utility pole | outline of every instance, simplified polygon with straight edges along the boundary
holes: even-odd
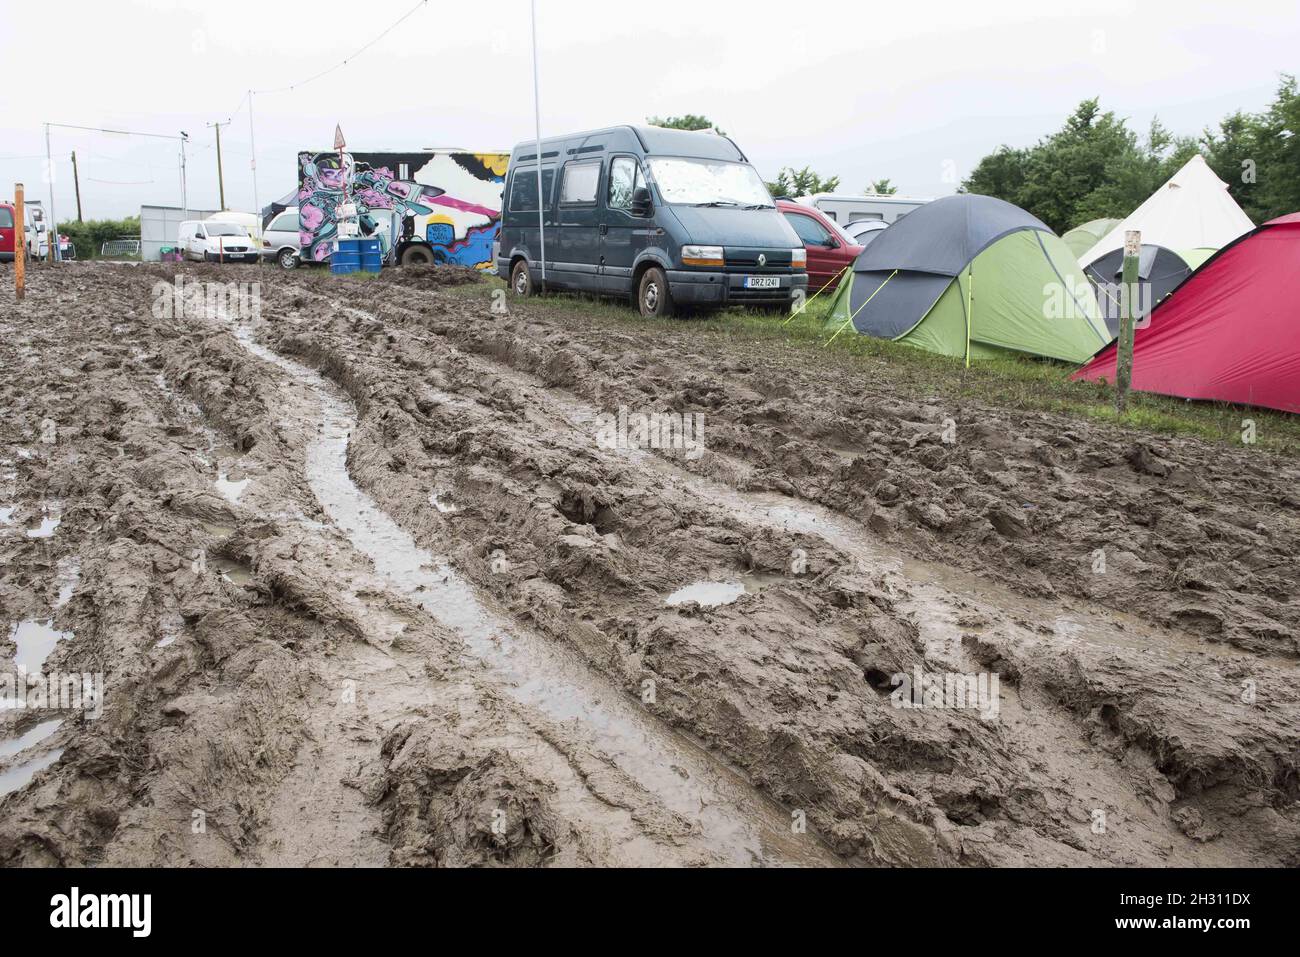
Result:
[[[71,159],[74,176],[74,186],[76,198],[77,210],[77,223],[83,222],[81,200],[79,186],[79,178],[75,150],[71,154]]]
[[[1141,232],[1136,230],[1130,230],[1125,232],[1125,240],[1122,273],[1120,336],[1117,345],[1116,394],[1116,411],[1121,416],[1125,415],[1128,395],[1131,384],[1135,331],[1135,314],[1139,297],[1139,267],[1141,243]]]
[[[226,207],[224,195],[224,186],[221,145],[220,130],[223,125],[231,125],[229,120],[224,123],[218,122],[206,124],[210,127],[215,129],[216,141],[216,154],[218,170],[220,209],[225,211]]]
[[[24,187],[23,183],[16,183],[15,188],[15,291],[17,300],[22,301],[25,295],[25,261],[26,251],[25,228],[25,204]]]

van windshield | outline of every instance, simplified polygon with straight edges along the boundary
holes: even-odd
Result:
[[[214,222],[209,221],[204,224],[208,237],[221,236],[248,236],[247,230],[243,226],[235,224]]]
[[[775,208],[763,182],[755,170],[747,164],[723,161],[674,157],[660,157],[647,160],[663,199],[667,204],[733,206],[751,208]]]

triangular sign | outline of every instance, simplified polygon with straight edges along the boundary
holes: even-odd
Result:
[[[334,145],[334,150],[340,150],[344,149],[346,145],[343,134],[341,129],[341,125],[336,125]]]

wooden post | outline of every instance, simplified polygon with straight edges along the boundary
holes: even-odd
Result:
[[[1131,384],[1135,329],[1135,316],[1138,306],[1139,261],[1141,244],[1141,232],[1136,230],[1128,230],[1125,235],[1122,275],[1120,333],[1117,345],[1116,410],[1121,417],[1126,413],[1127,399]]]
[[[74,176],[74,185],[77,208],[77,223],[83,222],[81,200],[79,186],[79,179],[76,155],[74,150],[71,154],[71,159]]]
[[[20,301],[24,299],[25,293],[25,259],[26,249],[25,226],[25,204],[24,187],[23,183],[16,183],[15,188],[15,285],[16,298]]]

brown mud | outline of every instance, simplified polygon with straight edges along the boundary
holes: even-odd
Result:
[[[76,265],[34,272],[26,303],[0,309],[0,658],[44,655],[45,671],[104,673],[103,714],[0,711],[0,862],[11,864],[796,865],[1300,864],[1296,466],[1288,460],[1033,413],[916,399],[888,381],[795,362],[774,343],[704,340],[681,328],[619,323],[499,299],[463,271],[398,271],[361,283],[314,272],[185,267],[187,280],[262,282],[259,317],[221,307],[178,318],[157,315],[155,282],[171,283],[172,268]],[[620,410],[703,414],[702,453],[605,447],[600,416]],[[980,707],[895,707],[897,675],[996,675],[996,698]]]

